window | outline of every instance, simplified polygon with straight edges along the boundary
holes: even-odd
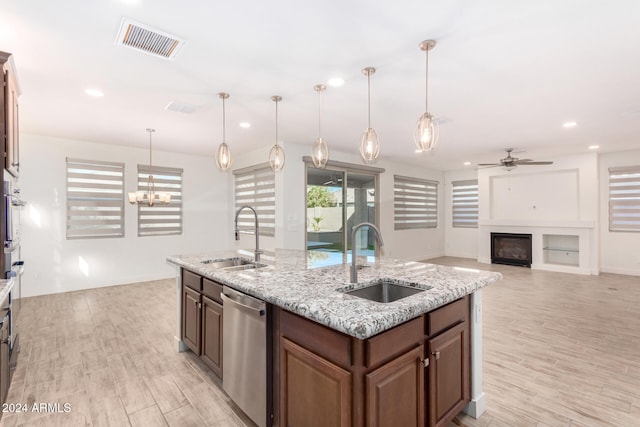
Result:
[[[478,181],[476,179],[472,180],[452,181],[452,227],[458,227],[477,228],[478,224]]]
[[[67,239],[88,238],[103,238],[124,237],[124,164],[96,161],[74,159],[66,158],[67,179],[67,224],[66,235]]]
[[[234,171],[235,179],[235,206],[236,210],[243,206],[249,206],[255,209],[258,215],[260,230],[260,235],[267,236],[275,236],[275,174],[268,164],[263,164]],[[255,220],[253,213],[249,210],[243,210],[238,218],[238,229],[243,232],[250,230],[254,230]]]
[[[631,166],[627,167],[615,167],[609,168],[609,231],[627,231],[640,232],[640,166]]]
[[[394,218],[395,230],[430,228],[437,228],[437,206],[438,183],[439,182],[415,178],[394,175]]]
[[[142,204],[138,204],[138,236],[147,236],[178,235],[182,234],[182,177],[183,169],[175,168],[153,166],[152,171],[152,175],[154,179],[154,187],[156,192],[163,192],[171,194],[171,200],[169,204],[159,203],[150,206]],[[149,165],[138,165],[138,191],[148,191]]]

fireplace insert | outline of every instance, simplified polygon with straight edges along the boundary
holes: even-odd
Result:
[[[531,268],[532,258],[532,234],[491,233],[491,259],[492,263],[503,264],[527,267]]]

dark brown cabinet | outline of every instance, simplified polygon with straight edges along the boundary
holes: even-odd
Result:
[[[222,377],[222,343],[223,309],[222,305],[211,299],[204,296],[202,298],[202,341],[201,356],[203,360],[217,376]]]
[[[220,295],[223,287],[217,283],[186,270],[182,270],[182,311],[181,322],[182,340],[186,346],[203,360],[215,374],[222,378],[222,351],[223,347],[222,326],[223,307]]]
[[[469,402],[470,382],[469,297],[465,297],[366,340],[356,339],[281,309],[275,309],[277,330],[274,336],[279,338],[273,368],[280,373],[274,383],[274,396],[280,402],[275,425],[291,427],[306,426],[318,420],[323,425],[337,426],[376,427],[398,426],[437,427],[447,425]]]
[[[0,64],[4,89],[0,94],[0,134],[3,138],[3,142],[5,162],[5,169],[14,176],[19,176],[19,106],[18,102],[19,92],[15,70],[10,53],[0,52]]]
[[[326,359],[285,338],[281,338],[281,384],[282,388],[281,411],[283,416],[281,422],[282,426],[331,427],[346,427],[351,425],[351,373]]]
[[[425,391],[424,381],[425,377],[423,360],[424,346],[420,345],[369,373],[365,377],[365,393],[367,426],[374,427],[393,427],[397,426],[412,427],[421,427],[425,425],[424,395]]]
[[[469,362],[467,328],[465,323],[461,323],[451,329],[433,338],[428,340],[429,358],[429,425],[437,427],[447,425],[452,418],[463,409],[469,401]]]

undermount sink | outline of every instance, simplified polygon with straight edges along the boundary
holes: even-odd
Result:
[[[253,261],[238,257],[232,257],[234,258],[214,259],[208,259],[200,262],[203,264],[206,264],[212,268],[230,270],[242,270],[260,268],[265,266],[265,264],[261,264]]]
[[[405,284],[396,280],[386,279],[380,279],[367,286],[347,291],[344,293],[377,302],[384,303],[388,303],[428,290],[425,288],[419,288]]]

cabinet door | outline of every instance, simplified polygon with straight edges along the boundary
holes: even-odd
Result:
[[[314,353],[285,338],[280,338],[280,409],[281,425],[289,427],[346,427],[351,425],[351,373]]]
[[[460,412],[469,401],[469,351],[468,322],[464,322],[433,338],[428,341],[429,362],[429,425],[435,427],[444,426]]]
[[[13,75],[13,70],[9,68],[6,74],[5,98],[6,118],[6,152],[5,167],[13,176],[18,176],[19,172],[19,150],[18,95],[18,91],[16,81]]]
[[[203,361],[208,365],[215,374],[222,378],[222,339],[223,317],[223,306],[204,296],[202,298],[202,357]]]
[[[182,337],[183,341],[192,351],[198,355],[200,355],[201,347],[201,296],[200,294],[185,286],[183,286],[182,319]]]
[[[425,401],[424,397],[425,383],[425,371],[423,359],[424,346],[420,345],[366,375],[366,425],[372,427],[394,427],[398,426],[409,427],[415,426],[420,427],[424,426],[425,420]]]

